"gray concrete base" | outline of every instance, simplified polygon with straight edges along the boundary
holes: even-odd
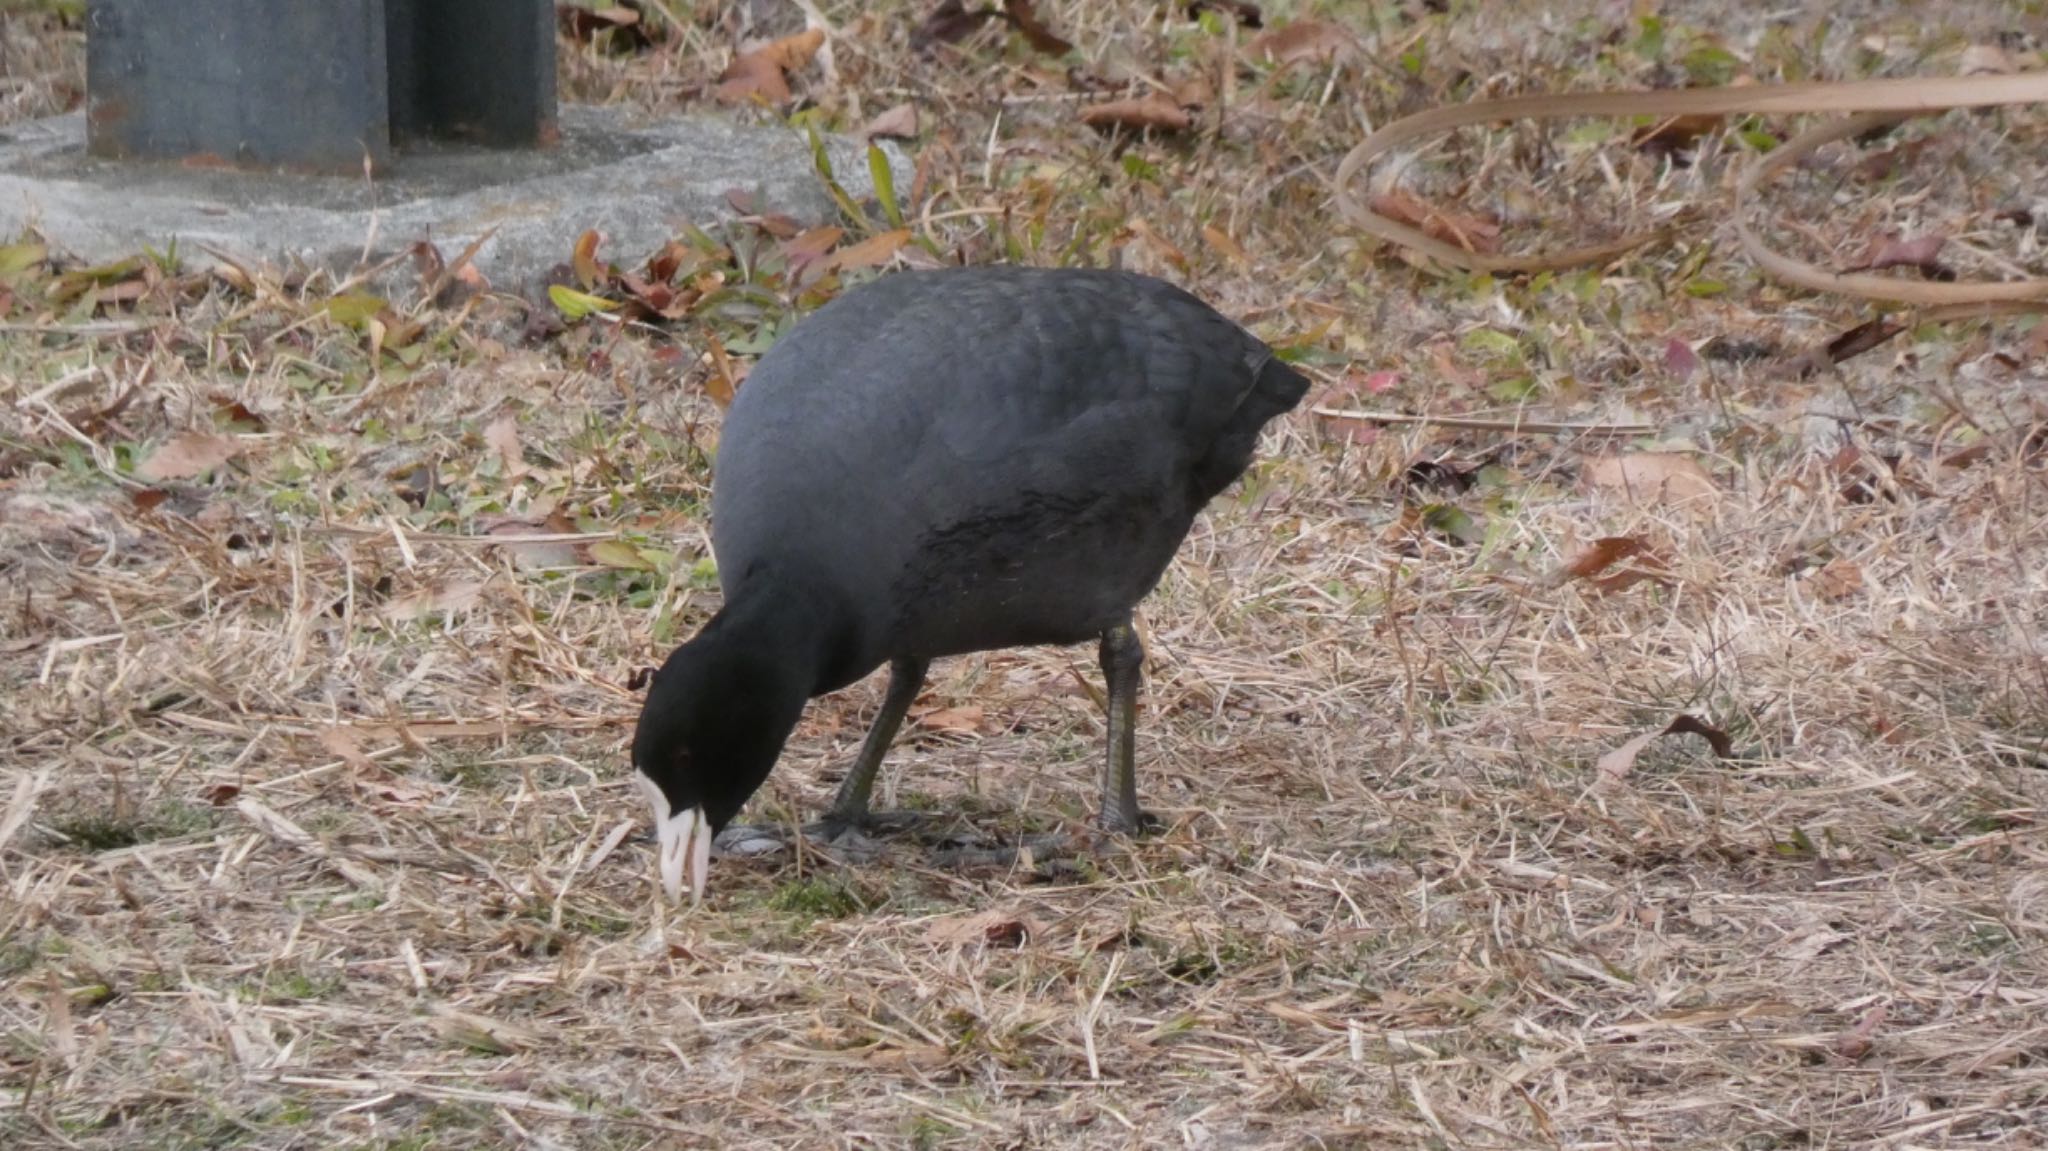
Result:
[[[599,257],[629,268],[652,254],[685,223],[702,227],[736,215],[725,195],[734,188],[756,193],[756,207],[815,223],[834,215],[804,137],[788,128],[751,126],[710,114],[644,120],[617,108],[564,105],[560,110],[561,143],[544,151],[496,151],[467,147],[403,153],[393,173],[378,180],[210,169],[167,163],[98,160],[87,156],[82,112],[0,129],[0,243],[10,242],[27,227],[38,229],[58,250],[95,264],[172,244],[191,267],[215,264],[208,247],[245,264],[323,267],[345,272],[403,251],[419,239],[432,239],[450,261],[487,228],[497,229],[473,261],[499,291],[527,292],[550,266],[568,261],[577,235],[591,227],[605,234]],[[864,145],[837,138],[827,145],[835,178],[856,200],[873,194]],[[909,185],[910,166],[900,149],[885,142],[899,188]]]

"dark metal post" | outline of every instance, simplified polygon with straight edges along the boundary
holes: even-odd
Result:
[[[318,3],[277,3],[272,0],[89,0],[87,25],[88,151],[95,156],[185,160],[249,166],[276,165],[359,172],[366,156],[377,165],[390,156],[383,0],[324,0]]]
[[[436,139],[498,147],[538,147],[553,143],[557,134],[553,3],[541,0],[88,0],[88,151],[95,156],[167,159],[251,167],[275,166],[354,173],[367,161],[381,169],[408,146]]]
[[[385,0],[389,33],[391,129],[400,148],[423,137],[465,141],[495,147],[537,147],[554,143],[557,135],[555,16],[551,0]]]

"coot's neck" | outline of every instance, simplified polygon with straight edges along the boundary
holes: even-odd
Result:
[[[752,572],[738,582],[705,633],[716,633],[719,648],[770,674],[787,690],[799,691],[805,700],[823,690],[828,675],[844,650],[846,615],[839,597],[791,574],[771,569]]]

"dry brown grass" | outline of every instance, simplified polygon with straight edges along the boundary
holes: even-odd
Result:
[[[173,277],[98,318],[140,329],[5,336],[0,377],[0,1142],[9,1147],[383,1146],[692,1147],[2033,1147],[2048,1123],[2048,490],[2040,444],[2045,329],[2017,320],[1918,331],[1807,380],[1784,361],[1869,317],[1848,303],[1784,293],[1716,253],[1731,141],[1692,168],[1516,129],[1465,136],[1409,173],[1417,190],[1505,215],[1508,242],[1536,246],[1657,213],[1692,220],[1687,238],[1592,276],[1500,285],[1425,274],[1333,232],[1321,181],[1366,123],[1473,92],[1669,81],[1714,33],[1763,77],[1950,70],[1973,42],[2041,67],[2040,5],[1949,5],[1939,21],[1877,4],[1730,18],[1727,4],[1665,4],[1661,49],[1621,5],[1518,6],[1417,17],[1379,5],[1372,60],[1287,78],[1240,72],[1221,139],[1113,149],[1075,122],[1055,66],[990,37],[926,62],[908,52],[906,6],[835,3],[837,88],[798,78],[844,124],[915,97],[927,118],[936,240],[975,259],[1100,260],[1129,212],[1165,242],[1130,241],[1124,259],[1188,282],[1337,381],[1393,370],[1392,389],[1353,402],[1408,413],[1649,420],[1660,432],[1622,442],[1398,425],[1358,436],[1298,412],[1245,485],[1218,502],[1151,603],[1140,787],[1171,830],[1077,870],[951,871],[909,845],[859,865],[819,857],[720,861],[701,911],[660,906],[622,751],[638,698],[624,684],[713,608],[699,512],[716,425],[693,327],[621,333],[591,323],[527,348],[516,308],[421,309],[430,349],[408,368],[316,312],[323,290]],[[1101,743],[1092,650],[997,653],[938,666],[928,704],[957,710],[902,739],[884,776],[894,802],[961,811],[977,834],[1004,837],[1087,816]],[[1931,154],[1888,183],[1819,170],[1779,190],[1780,241],[1847,262],[1885,225],[1957,235],[1966,275],[2017,265],[2038,275],[2048,122],[2039,111],[1945,117]],[[1048,6],[1094,69],[1183,80],[1218,40],[1135,3]],[[880,698],[873,681],[816,703],[751,817],[790,820],[820,811]],[[583,531],[681,554],[672,572],[522,565],[478,540],[499,513],[539,520],[554,507]],[[730,29],[706,28],[653,55],[565,63],[572,90],[669,104],[721,67]],[[1679,509],[1577,486],[1580,453],[1614,447],[1695,452],[1718,498]],[[239,460],[139,511],[134,463],[181,429],[214,429],[227,401],[261,417]],[[1664,576],[1610,593],[1546,577],[1597,536],[1653,544]],[[1731,733],[1733,760],[1680,736],[1652,743],[1622,780],[1595,779],[1601,754],[1684,711]],[[11,61],[26,36],[77,70],[76,34],[20,14],[1,18]],[[1664,367],[1671,338],[1724,341],[1683,381]],[[513,475],[484,432],[509,415],[524,449]],[[1903,462],[1863,473],[1837,462],[1844,442]],[[2032,226],[1984,224],[2006,201],[2034,205]],[[1465,489],[1409,467],[1422,459],[1475,475]],[[1251,257],[1239,266],[1202,237],[1219,226]],[[0,95],[13,118],[41,109],[19,86]]]

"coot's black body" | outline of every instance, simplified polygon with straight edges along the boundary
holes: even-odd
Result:
[[[697,885],[710,834],[725,825],[768,774],[805,701],[891,665],[890,697],[832,815],[858,821],[878,762],[932,659],[981,650],[1100,639],[1111,686],[1111,758],[1104,823],[1130,831],[1138,814],[1129,777],[1130,719],[1140,654],[1128,623],[1134,606],[1154,587],[1203,506],[1246,470],[1263,426],[1298,403],[1307,383],[1263,343],[1188,293],[1154,278],[1116,271],[991,267],[893,274],[848,292],[800,322],[754,366],[727,413],[714,466],[712,537],[726,606],[657,673],[635,737],[634,758],[660,825],[695,814],[678,834],[697,837]],[[681,845],[664,852],[664,871],[680,879]]]

